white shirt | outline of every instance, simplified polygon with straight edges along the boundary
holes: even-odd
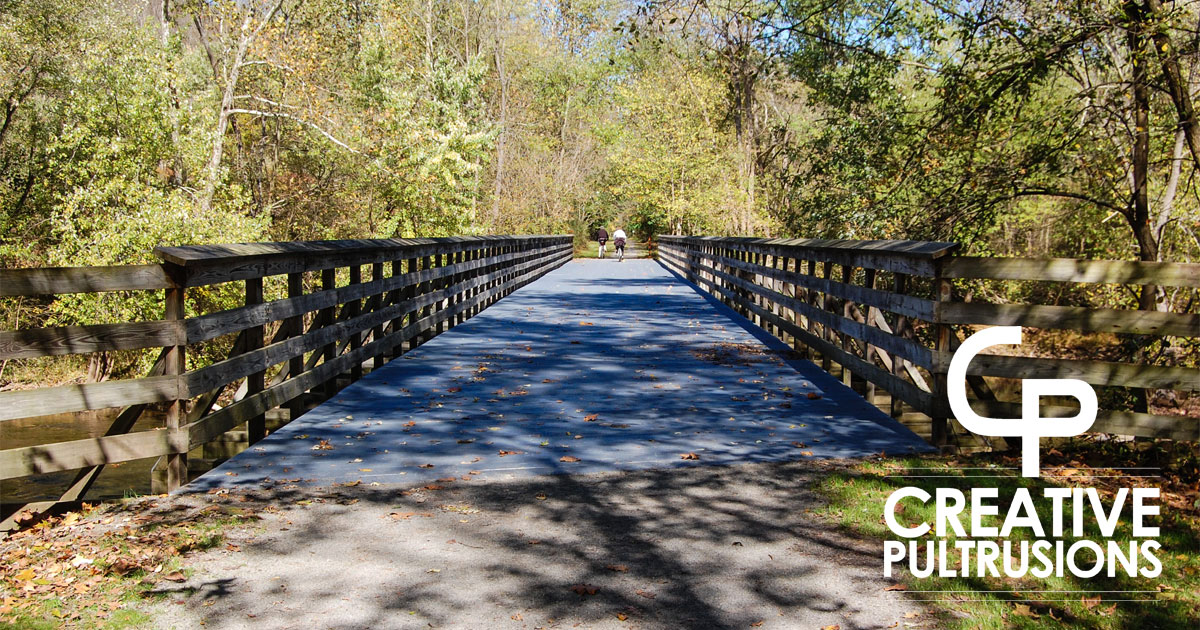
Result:
[[[621,229],[617,229],[613,234],[613,239],[627,239],[626,233]]]

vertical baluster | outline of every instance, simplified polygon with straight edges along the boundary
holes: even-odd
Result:
[[[288,273],[287,287],[289,299],[295,300],[303,296],[303,286],[304,274],[300,272]],[[287,329],[290,337],[297,337],[303,335],[303,315],[298,314],[285,320],[284,325]],[[288,371],[289,378],[298,378],[304,370],[305,359],[302,352],[289,360]],[[289,412],[289,420],[294,420],[304,412],[304,393],[300,392],[297,396],[290,401],[288,406]]]
[[[384,262],[376,262],[372,264],[372,270],[371,281],[378,286],[384,279]],[[372,297],[373,311],[378,311],[386,308],[385,299],[385,293],[381,290]],[[384,335],[384,323],[382,322],[372,329],[371,336],[371,342],[380,341]],[[375,369],[382,367],[385,361],[383,351],[378,349],[374,351],[372,366]],[[377,344],[375,348],[381,348]]]
[[[904,295],[907,290],[907,275],[894,271],[893,278],[893,292],[897,295]],[[903,412],[903,403],[895,391],[891,395],[890,416],[899,419]],[[892,357],[893,361],[892,372],[897,378],[901,378],[904,371],[904,359],[894,353]],[[901,314],[897,318],[893,333],[895,337],[902,338],[907,324],[907,318]]]
[[[336,269],[331,268],[321,270],[321,290],[333,292],[336,288]],[[321,310],[318,315],[321,320],[321,328],[335,325],[338,306],[334,305]],[[332,373],[324,383],[324,390],[326,398],[332,398],[337,392],[337,375]],[[336,342],[332,341],[324,345],[321,351],[324,363],[332,362],[335,358]]]
[[[247,306],[263,303],[263,277],[258,277],[245,280],[245,302]],[[248,443],[252,445],[266,436],[265,415],[259,414],[250,418],[247,423]],[[246,352],[252,352],[262,347],[264,343],[264,329],[262,325],[250,327],[246,331]],[[251,397],[265,389],[265,371],[259,371],[250,374],[247,378],[247,397]]]

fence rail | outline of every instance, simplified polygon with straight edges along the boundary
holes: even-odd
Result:
[[[568,261],[573,256],[570,236],[470,237],[241,244],[157,248],[162,264],[104,267],[0,270],[0,296],[35,296],[116,291],[162,291],[163,320],[0,331],[0,360],[159,348],[158,360],[144,378],[69,385],[0,393],[0,422],[50,414],[123,407],[105,436],[0,450],[0,480],[83,468],[61,501],[81,499],[103,465],[159,456],[169,490],[187,482],[187,453],[244,424],[251,444],[266,435],[265,414],[272,409],[286,408],[290,418],[300,414],[305,396],[329,397],[338,389],[338,379],[358,379],[369,360],[376,367],[474,315],[501,298]],[[188,288],[239,282],[245,303],[235,308],[185,316]],[[236,334],[228,358],[191,371],[184,369],[187,347]],[[166,405],[165,425],[158,430],[129,432],[148,405]],[[286,296],[266,302],[263,283],[273,276],[286,277]],[[229,402],[229,388],[236,387],[231,403],[216,409],[218,401]]]
[[[956,438],[946,397],[946,374],[952,354],[973,326],[1018,324],[1028,329],[1064,330],[1091,335],[1109,333],[1133,339],[1143,346],[1151,339],[1195,340],[1200,337],[1200,315],[1194,312],[1165,312],[1035,304],[993,304],[962,300],[953,287],[956,281],[1018,281],[1180,287],[1186,290],[1200,288],[1200,265],[1061,259],[988,258],[957,256],[955,243],[903,241],[845,241],[664,236],[657,239],[660,260],[810,358],[819,359],[827,371],[836,362],[846,384],[873,398],[876,386],[890,394],[892,416],[900,416],[903,403],[931,418],[930,437],[935,444],[950,445]],[[996,417],[1020,417],[1020,403],[998,390],[1011,389],[1009,380],[1025,378],[1076,378],[1102,387],[1200,392],[1200,370],[1176,365],[1150,365],[1135,360],[1111,361],[984,354],[973,360],[966,372],[975,410]],[[1092,431],[1145,437],[1200,440],[1200,418],[1111,405],[1101,410]],[[1043,416],[1073,415],[1075,408],[1057,405],[1053,399],[1042,402]]]

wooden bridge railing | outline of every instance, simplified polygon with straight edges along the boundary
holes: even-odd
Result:
[[[850,241],[662,236],[658,241],[659,259],[810,358],[818,356],[827,372],[833,362],[841,366],[843,380],[873,400],[876,386],[890,393],[892,416],[901,415],[901,401],[931,418],[931,441],[944,445],[953,441],[946,393],[946,372],[954,350],[975,325],[1020,325],[1029,329],[1062,330],[1090,336],[1114,334],[1128,343],[1144,346],[1153,339],[1195,342],[1200,336],[1199,298],[1200,265],[1059,259],[982,258],[955,256],[955,243],[904,241]],[[967,379],[975,410],[993,417],[1020,417],[1020,404],[993,391],[1008,378],[1075,378],[1097,386],[1127,389],[1200,391],[1200,371],[1171,361],[1101,360],[983,354],[971,361]],[[1097,285],[1155,285],[1191,291],[1190,312],[1163,312],[1050,305],[965,302],[955,282],[1029,281]],[[1101,409],[1092,432],[1183,440],[1200,440],[1200,417],[1151,412],[1143,406],[1119,403],[1138,396],[1101,396]],[[1042,406],[1043,416],[1072,416],[1078,410],[1049,398]]]
[[[156,248],[161,264],[104,267],[0,270],[0,296],[37,296],[118,291],[163,291],[164,315],[161,321],[127,322],[0,332],[0,360],[140,349],[159,349],[157,360],[147,377],[0,393],[0,423],[19,418],[123,406],[105,436],[0,450],[0,480],[83,468],[61,500],[81,499],[103,465],[157,456],[165,466],[168,489],[187,483],[187,452],[245,424],[250,444],[266,435],[265,412],[284,406],[293,418],[303,411],[304,395],[327,397],[336,392],[339,378],[357,379],[368,360],[377,366],[470,317],[511,292],[569,261],[572,255],[570,236],[474,237],[271,243]],[[188,289],[235,282],[244,285],[244,306],[207,313],[185,314]],[[189,345],[234,338],[229,358],[189,371],[184,360]],[[165,425],[161,430],[129,432],[149,405],[166,406]],[[286,297],[265,301],[264,280],[279,284],[286,280]]]

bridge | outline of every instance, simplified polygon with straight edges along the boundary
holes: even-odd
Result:
[[[0,331],[0,360],[19,361],[98,353],[147,352],[156,358],[146,377],[0,392],[0,421],[89,410],[117,410],[105,434],[0,450],[0,480],[69,473],[59,497],[24,507],[39,509],[84,498],[104,465],[158,457],[154,473],[162,490],[252,487],[287,479],[305,483],[422,483],[441,478],[511,478],[549,474],[688,467],[991,447],[956,427],[945,401],[945,369],[962,335],[979,325],[1018,324],[1031,329],[1146,339],[1200,337],[1197,314],[983,301],[999,283],[1027,282],[1194,289],[1200,287],[1200,266],[1187,264],[982,258],[957,255],[955,243],[686,237],[664,236],[655,243],[656,260],[574,260],[570,236],[534,236],[273,243],[159,248],[158,264],[0,271],[0,295],[46,300],[66,294],[161,295],[162,319]],[[1073,378],[1129,391],[1197,389],[1197,369],[1127,360],[988,355],[972,362],[968,380],[975,406],[993,415],[1020,415],[1011,385],[1020,377]],[[1093,431],[1195,441],[1197,418],[1108,396]],[[163,409],[161,426],[133,431],[143,413]],[[1046,401],[1045,416],[1074,411]]]

